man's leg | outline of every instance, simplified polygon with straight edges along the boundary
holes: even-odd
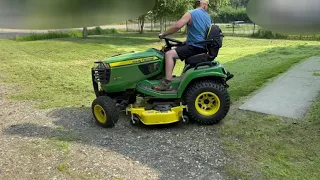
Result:
[[[177,54],[176,50],[171,50],[167,52],[166,51],[165,58],[165,69],[166,75],[165,79],[161,81],[159,85],[155,86],[154,89],[160,91],[164,91],[171,90],[171,84],[172,76],[175,64],[177,58],[179,58],[178,54]]]
[[[179,57],[177,53],[176,50],[171,50],[167,52],[165,56],[166,66],[165,70],[166,74],[166,80],[170,81],[172,80],[172,76],[176,60],[176,59],[180,58]]]

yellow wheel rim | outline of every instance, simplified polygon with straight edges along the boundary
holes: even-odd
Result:
[[[105,112],[105,111],[102,106],[98,105],[95,105],[94,108],[94,113],[96,118],[99,122],[103,124],[107,122],[107,116]]]
[[[202,115],[205,116],[211,116],[215,114],[219,111],[221,105],[219,97],[215,94],[211,92],[204,92],[197,96],[195,103],[196,110]]]

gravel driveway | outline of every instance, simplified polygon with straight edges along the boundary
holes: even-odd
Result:
[[[37,103],[21,101],[12,101],[5,98],[17,87],[0,85],[0,179],[129,179],[161,179],[165,180],[210,179],[225,179],[223,172],[223,166],[226,160],[223,155],[219,140],[218,126],[199,126],[194,124],[186,125],[174,125],[162,127],[132,127],[124,114],[115,128],[111,129],[103,129],[96,125],[92,119],[90,107],[70,108],[39,110],[32,108]]]

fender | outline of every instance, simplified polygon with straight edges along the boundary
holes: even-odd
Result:
[[[219,66],[208,68],[200,68],[196,70],[193,68],[189,70],[182,76],[181,83],[178,89],[178,98],[181,98],[184,92],[191,82],[196,80],[198,79],[202,79],[206,77],[208,77],[208,79],[216,78],[219,79],[225,79],[228,77],[226,73],[224,72],[226,72],[221,64]]]

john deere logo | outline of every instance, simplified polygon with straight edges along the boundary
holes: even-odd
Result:
[[[150,58],[146,58],[135,60],[134,59],[133,64],[141,63],[146,62],[152,61],[158,59],[155,57],[148,57]]]
[[[156,60],[158,60],[158,57],[147,57],[149,58],[144,58],[132,60],[130,60],[119,62],[111,63],[110,66],[113,67],[125,66],[126,65],[137,64],[141,63],[148,62]]]

